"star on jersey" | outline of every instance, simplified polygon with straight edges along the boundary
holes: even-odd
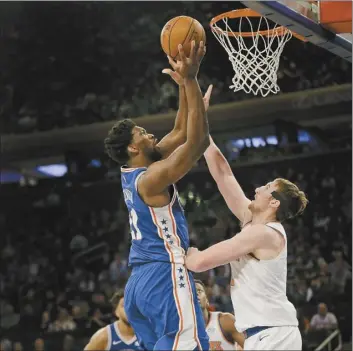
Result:
[[[164,219],[162,219],[161,223],[164,225],[166,225],[167,221]]]
[[[183,269],[181,267],[179,268],[178,269],[179,273],[183,273]]]
[[[185,286],[185,284],[184,283],[180,283],[179,286],[180,288],[184,288]]]
[[[168,232],[168,227],[165,227],[162,229],[166,232]]]
[[[169,234],[167,234],[165,235],[167,239],[170,239],[171,237],[171,235]]]
[[[180,281],[183,281],[184,279],[184,278],[181,274],[179,277]]]

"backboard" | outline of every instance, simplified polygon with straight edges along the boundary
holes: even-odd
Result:
[[[278,23],[303,36],[308,41],[343,58],[352,63],[352,45],[351,22],[351,9],[349,12],[340,10],[339,6],[344,6],[351,5],[350,1],[319,1],[305,1],[282,0],[278,1],[241,1],[244,5],[256,11],[274,22]],[[337,33],[343,31],[330,24],[326,18],[327,14],[332,15],[337,8],[336,14],[339,18],[345,14],[349,17],[346,23],[345,29],[349,28],[346,33]],[[327,7],[328,6],[333,6],[333,10]],[[326,16],[324,19],[323,14]]]

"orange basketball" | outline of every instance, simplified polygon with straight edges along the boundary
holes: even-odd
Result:
[[[161,35],[161,45],[165,53],[174,59],[178,59],[178,45],[182,43],[186,56],[189,56],[192,41],[195,40],[197,46],[201,40],[205,43],[206,39],[205,31],[202,25],[196,20],[190,17],[186,16],[179,16],[172,19],[167,22],[162,30]]]

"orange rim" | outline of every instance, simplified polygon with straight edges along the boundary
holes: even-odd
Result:
[[[291,32],[293,36],[302,41],[308,41],[304,37],[294,32],[283,26],[280,26],[273,29],[257,31],[258,32],[238,32],[228,31],[213,27],[215,24],[222,19],[227,18],[233,19],[245,17],[265,17],[257,12],[249,8],[241,9],[229,11],[216,16],[212,18],[210,22],[211,30],[220,34],[225,34],[229,36],[253,37],[256,33],[264,36],[272,36],[277,35],[282,36],[289,31]]]

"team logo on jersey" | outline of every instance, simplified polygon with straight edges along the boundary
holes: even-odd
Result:
[[[125,202],[131,201],[129,202],[133,203],[133,201],[132,192],[130,190],[126,189],[123,190],[123,191]]]

